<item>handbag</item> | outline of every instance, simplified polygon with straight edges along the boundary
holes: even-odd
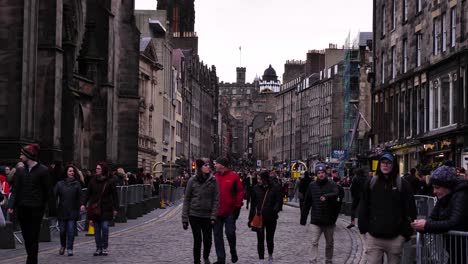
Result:
[[[267,194],[268,194],[269,189],[267,189],[266,193],[265,193],[261,209],[260,210],[259,212],[258,207],[257,205],[257,211],[250,224],[252,228],[259,229],[261,229],[263,226],[263,218],[261,213],[263,209]]]
[[[107,183],[105,183],[102,191],[98,201],[89,205],[86,211],[88,219],[95,219],[101,217],[101,213],[102,213],[100,204],[101,202],[102,196],[106,187]]]

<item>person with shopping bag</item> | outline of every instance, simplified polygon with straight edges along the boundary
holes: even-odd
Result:
[[[259,174],[257,185],[253,189],[251,195],[251,204],[248,222],[248,226],[257,233],[257,249],[260,261],[259,263],[264,263],[265,256],[264,255],[265,248],[264,244],[265,236],[266,235],[268,254],[268,262],[269,264],[273,263],[274,241],[274,237],[277,225],[278,216],[281,206],[282,195],[281,190],[272,184],[269,171],[264,171]]]

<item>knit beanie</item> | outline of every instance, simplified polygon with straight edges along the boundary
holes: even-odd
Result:
[[[41,147],[37,144],[30,144],[32,145],[23,146],[25,147],[21,148],[21,153],[27,157],[28,159],[36,161],[38,160],[38,155],[40,148]]]
[[[315,169],[315,173],[319,173],[317,172],[322,171],[326,172],[327,165],[326,167],[326,165],[322,163],[318,163],[317,165],[316,163]]]
[[[441,187],[451,188],[456,185],[458,181],[455,169],[454,167],[446,166],[448,165],[444,165],[439,167],[432,173],[430,180],[430,184],[434,185],[443,186]]]
[[[195,161],[196,165],[196,169],[201,169],[205,164],[209,164],[209,160],[207,159],[198,159]]]
[[[223,157],[219,157],[218,159],[217,157],[216,163],[218,163],[225,167],[229,167],[229,160],[227,158]]]

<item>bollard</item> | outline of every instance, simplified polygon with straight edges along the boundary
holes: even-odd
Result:
[[[49,218],[43,218],[41,223],[41,227],[39,237],[39,242],[51,242],[50,226],[50,222]]]
[[[16,249],[15,245],[14,230],[14,226],[12,222],[7,221],[5,226],[4,227],[0,227],[0,249]],[[1,210],[0,213],[2,213]]]

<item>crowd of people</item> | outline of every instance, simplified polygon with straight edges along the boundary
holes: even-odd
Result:
[[[81,171],[72,164],[62,165],[58,163],[48,167],[38,161],[40,147],[34,144],[22,148],[19,156],[21,161],[14,167],[4,166],[0,172],[0,202],[3,214],[17,222],[21,228],[27,255],[27,263],[37,263],[39,232],[44,213],[57,217],[60,231],[60,255],[73,256],[73,246],[77,220],[84,214],[94,223],[96,251],[92,255],[99,256],[108,256],[109,223],[119,211],[119,200],[116,187],[121,185],[150,184],[156,193],[160,184],[164,183],[186,188],[182,212],[182,228],[186,230],[190,227],[193,235],[193,263],[210,263],[210,250],[214,239],[217,264],[226,264],[227,255],[224,240],[225,234],[229,247],[229,255],[233,264],[239,261],[237,250],[236,223],[243,205],[248,209],[248,227],[256,233],[259,263],[273,263],[275,233],[284,201],[298,201],[300,209],[298,216],[298,224],[306,226],[310,215],[311,253],[310,263],[318,263],[320,236],[325,236],[325,263],[333,263],[334,232],[344,195],[344,187],[349,187],[352,198],[351,221],[347,228],[358,227],[366,242],[366,258],[369,263],[380,263],[386,254],[387,264],[400,263],[404,242],[417,232],[440,234],[451,230],[468,231],[468,185],[464,169],[454,167],[452,162],[448,162],[431,172],[413,169],[401,176],[396,156],[388,153],[383,154],[379,159],[375,174],[357,168],[350,176],[342,178],[327,164],[317,163],[312,171],[304,171],[297,180],[286,172],[271,170],[242,170],[237,173],[230,168],[230,161],[222,156],[214,161],[207,159],[197,159],[194,175],[183,172],[172,181],[160,181],[141,171],[137,174],[127,173],[121,168],[111,172],[106,162],[98,162],[93,172],[87,170]],[[435,195],[437,202],[430,216],[424,219],[417,219],[415,195]],[[448,263],[466,263],[466,241],[451,240],[444,244],[450,244],[452,248],[445,248],[448,253]],[[265,254],[265,240],[268,255]]]

